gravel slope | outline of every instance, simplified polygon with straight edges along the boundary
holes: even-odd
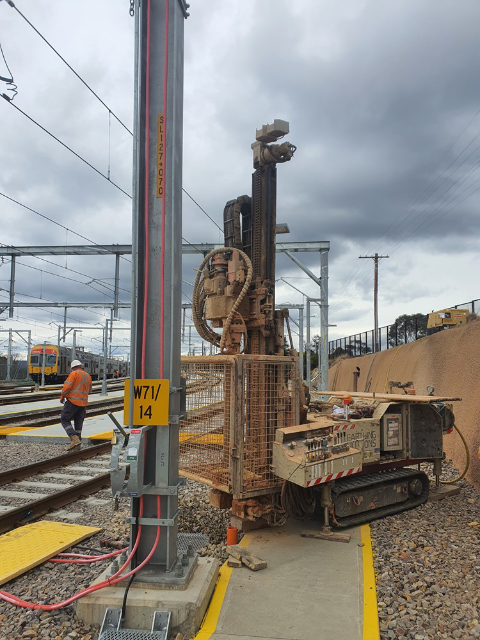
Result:
[[[430,502],[416,509],[372,523],[371,530],[377,578],[377,595],[382,640],[391,639],[407,640],[454,639],[480,638],[480,559],[478,555],[480,536],[480,496],[473,487],[461,480],[462,493],[437,502]],[[454,473],[450,466],[448,475]]]

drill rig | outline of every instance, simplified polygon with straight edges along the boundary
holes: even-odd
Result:
[[[225,247],[212,250],[203,260],[197,273],[193,297],[193,317],[196,328],[201,337],[218,347],[225,354],[240,354],[243,345],[243,353],[270,355],[284,355],[284,325],[285,311],[275,311],[276,192],[277,164],[290,161],[297,147],[287,142],[280,144],[271,144],[288,133],[289,125],[285,121],[275,120],[273,125],[264,125],[261,130],[257,130],[256,142],[252,144],[255,170],[252,177],[252,197],[244,195],[227,202],[224,211],[224,233]],[[223,328],[221,335],[212,330],[206,322],[212,322],[213,328]]]
[[[200,336],[220,349],[220,356],[181,359],[189,395],[188,418],[181,423],[181,474],[211,486],[210,503],[222,508],[231,507],[233,521],[240,527],[250,520],[273,525],[283,523],[288,515],[302,518],[320,511],[327,531],[330,521],[340,528],[415,507],[428,499],[429,479],[421,470],[404,468],[425,461],[433,461],[437,484],[441,469],[443,434],[452,430],[455,417],[445,398],[386,395],[347,408],[342,415],[333,414],[333,402],[316,403],[307,416],[307,396],[299,369],[298,356],[290,344],[289,356],[285,355],[284,325],[288,320],[288,310],[275,311],[276,164],[290,162],[297,147],[278,140],[289,132],[288,122],[277,120],[257,130],[253,150],[252,196],[243,195],[226,203],[224,210],[224,245],[205,256],[196,274],[192,311],[194,322]]]

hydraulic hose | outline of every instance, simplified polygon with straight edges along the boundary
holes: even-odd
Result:
[[[454,428],[460,436],[465,448],[466,458],[466,462],[465,467],[463,471],[456,479],[450,480],[443,480],[445,481],[440,480],[441,484],[453,484],[463,479],[468,471],[470,464],[470,454],[468,445],[465,438],[459,428],[454,424]]]
[[[198,268],[194,286],[192,302],[192,315],[196,329],[201,337],[207,341],[219,347],[223,352],[229,329],[241,303],[247,293],[253,277],[253,267],[249,257],[242,250],[226,247],[214,249],[207,254]],[[231,253],[233,251],[237,251],[244,261],[247,267],[247,273],[245,281],[241,291],[224,323],[222,334],[218,334],[210,328],[205,319],[204,309],[203,282],[203,271],[210,259],[219,254]]]

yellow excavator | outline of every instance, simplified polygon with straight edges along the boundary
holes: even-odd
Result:
[[[470,314],[469,309],[445,309],[435,312],[430,313],[428,317],[427,328],[427,336],[438,332],[444,329],[466,323]]]

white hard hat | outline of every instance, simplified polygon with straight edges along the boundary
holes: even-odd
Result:
[[[82,363],[78,360],[73,360],[71,363],[71,368],[73,369],[75,367],[82,366]]]

